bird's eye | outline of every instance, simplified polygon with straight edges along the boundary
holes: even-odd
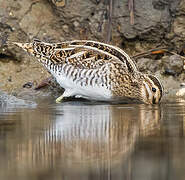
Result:
[[[152,91],[155,92],[156,92],[156,88],[152,87]]]

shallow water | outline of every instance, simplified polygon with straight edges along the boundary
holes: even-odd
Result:
[[[35,180],[39,179],[50,180],[61,180],[65,179],[70,180],[77,179],[81,180],[94,179],[106,180],[110,179],[117,180],[121,180],[125,179],[132,180],[145,180],[184,179],[185,161],[185,102],[164,103],[159,106],[150,106],[142,104],[133,105],[125,104],[115,105],[76,101],[65,102],[61,104],[55,104],[49,101],[40,103],[35,107],[31,106],[25,107],[14,107],[0,106],[0,179],[5,180],[11,179],[18,180]]]

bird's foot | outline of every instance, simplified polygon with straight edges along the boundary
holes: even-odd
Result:
[[[60,96],[56,99],[56,103],[60,103],[64,97],[62,94],[61,96]]]
[[[59,97],[56,99],[56,103],[60,103],[63,99],[65,97],[69,97],[74,95],[73,92],[75,92],[69,89],[68,89],[66,90],[65,90],[63,94]]]

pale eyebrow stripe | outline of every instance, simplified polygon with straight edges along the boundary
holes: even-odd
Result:
[[[69,46],[80,48],[84,48],[92,50],[99,52],[103,54],[105,54],[119,61],[122,61],[120,59],[113,55],[107,52],[94,47],[82,45],[71,45]]]
[[[69,58],[76,58],[74,57],[79,58],[77,57],[81,56],[87,52],[85,51],[81,51],[79,52],[78,52],[68,57]]]
[[[126,53],[120,48],[116,46],[111,45],[100,42],[95,41],[83,40],[73,40],[75,41],[71,41],[71,43],[76,42],[83,42],[83,43],[87,42],[94,43],[102,45],[106,47],[113,48],[111,49],[115,50],[123,55],[128,61],[131,65],[134,70],[137,70],[137,67],[136,66],[127,53]]]
[[[152,94],[150,88],[146,82],[143,82],[149,96],[150,99],[152,96]]]

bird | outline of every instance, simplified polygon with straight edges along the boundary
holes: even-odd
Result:
[[[164,90],[163,86],[159,79],[155,75],[141,73],[137,68],[135,61],[130,58],[121,48],[101,42],[90,40],[75,40],[53,43],[44,42],[37,39],[35,39],[28,43],[14,42],[12,43],[24,49],[29,54],[35,57],[48,71],[56,80],[61,87],[65,89],[64,93],[56,99],[57,104],[65,98],[72,97],[79,98],[83,98],[96,101],[121,102],[129,103],[136,102],[148,104],[156,104],[160,103]]]

